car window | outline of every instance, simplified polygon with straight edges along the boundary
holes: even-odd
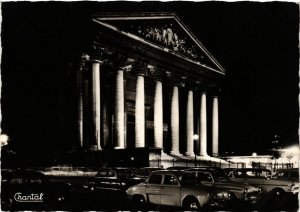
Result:
[[[149,178],[149,179],[148,183],[151,184],[161,184],[162,179],[162,175],[160,175],[154,174],[156,175],[151,175]]]
[[[40,178],[28,178],[27,181],[27,183],[33,183],[38,184],[42,184],[42,179]]]
[[[107,177],[116,177],[117,175],[115,171],[111,170],[107,172]]]
[[[278,177],[288,177],[288,173],[283,171],[281,171],[276,174]]]
[[[290,173],[290,177],[293,178],[299,178],[299,172],[297,171],[291,171]]]
[[[12,184],[19,184],[26,183],[26,179],[22,178],[12,178],[10,182]]]
[[[164,180],[164,184],[167,185],[178,185],[178,179],[173,175],[165,175]]]
[[[198,172],[197,180],[199,181],[212,182],[213,181],[212,176],[208,173]]]
[[[240,171],[235,171],[234,174],[235,177],[238,178],[246,177],[246,174],[244,172]]]
[[[118,172],[119,175],[130,175],[134,173],[129,169],[119,169]]]
[[[185,173],[180,176],[179,179],[183,185],[193,185],[197,184],[197,182],[196,178],[195,173],[191,173],[193,172],[189,173]]]
[[[226,174],[223,170],[215,170],[214,173],[214,179],[217,181],[227,181],[229,180],[227,175]]]
[[[107,171],[105,170],[101,171],[99,171],[96,175],[96,177],[106,177],[107,173]]]
[[[270,176],[271,174],[271,172],[267,170],[236,170],[234,174],[236,178],[266,178]]]
[[[44,181],[40,178],[30,178],[18,177],[16,178],[12,178],[10,182],[12,184],[20,184],[31,183],[40,184]]]
[[[256,174],[255,172],[251,171],[247,171],[245,174],[246,176],[250,177],[254,177],[259,173]]]

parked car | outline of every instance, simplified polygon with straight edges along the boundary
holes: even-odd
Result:
[[[299,178],[298,180],[276,179],[271,179],[271,171],[266,169],[250,168],[243,168],[239,169],[232,169],[228,174],[228,175],[232,181],[244,183],[259,187],[262,189],[262,193],[264,197],[275,204],[279,207],[281,206],[286,198],[291,195],[298,195],[299,189]]]
[[[188,210],[211,206],[215,205],[215,203],[219,203],[223,202],[230,201],[230,195],[228,192],[221,190],[217,190],[213,188],[197,184],[196,179],[194,175],[190,173],[182,171],[168,170],[161,170],[159,171],[153,171],[149,176],[145,182],[138,184],[127,189],[127,194],[130,200],[132,200],[137,207],[143,208],[147,204],[151,203],[152,204],[167,206],[183,207],[183,208]]]
[[[255,187],[245,184],[231,181],[222,169],[214,167],[198,167],[200,168],[195,168],[187,169],[184,171],[195,174],[197,180],[200,184],[217,188],[223,189],[229,192],[231,195],[232,200],[236,200],[236,201],[248,203],[253,204],[251,205],[256,204],[259,200],[260,199],[261,189],[257,187]]]
[[[125,191],[129,186],[135,185],[143,181],[144,180],[140,178],[135,176],[133,172],[130,168],[117,167],[113,167],[111,168],[104,168],[98,171],[96,175],[93,177],[87,180],[83,187],[90,190],[90,191],[101,190],[121,191]]]
[[[283,169],[277,170],[271,178],[274,179],[281,179],[291,181],[299,181],[299,169],[297,168],[294,168],[290,169]]]
[[[17,209],[21,210],[32,209],[51,209],[60,208],[69,196],[72,186],[66,183],[51,183],[45,175],[41,173],[36,171],[26,170],[1,170],[2,177],[1,186],[1,201],[2,209],[6,210]]]

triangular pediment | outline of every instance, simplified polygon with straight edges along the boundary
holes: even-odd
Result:
[[[183,24],[175,14],[165,14],[143,13],[143,15],[139,14],[113,15],[106,14],[106,15],[95,16],[94,21],[112,29],[126,33],[129,36],[143,40],[143,41],[162,49],[163,51],[167,51],[183,58],[185,58],[197,64],[219,72],[224,73],[224,69],[211,54],[207,51],[203,45],[192,33],[188,27]]]

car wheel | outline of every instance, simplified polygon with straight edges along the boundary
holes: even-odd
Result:
[[[273,202],[274,206],[279,207],[282,205],[285,199],[285,194],[284,190],[280,189],[273,189],[271,192],[272,204]]]
[[[183,204],[184,209],[187,210],[198,210],[200,209],[200,205],[198,201],[194,198],[189,198],[185,200]]]
[[[143,210],[146,209],[146,203],[145,198],[141,195],[136,195],[134,196],[133,197],[134,207],[139,210]]]

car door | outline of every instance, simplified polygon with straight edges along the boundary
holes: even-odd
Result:
[[[104,188],[108,189],[109,190],[120,190],[121,188],[121,182],[118,177],[117,172],[114,170],[108,170],[107,173],[107,175],[105,179],[102,183]]]
[[[147,198],[147,201],[150,203],[156,204],[160,204],[160,193],[162,184],[162,178],[163,180],[162,174],[152,174],[148,179],[146,184],[146,188],[145,190]]]
[[[164,205],[180,206],[180,190],[181,186],[178,179],[175,175],[167,174],[165,175],[164,176],[163,183],[161,187],[160,197],[161,199],[161,204]]]

